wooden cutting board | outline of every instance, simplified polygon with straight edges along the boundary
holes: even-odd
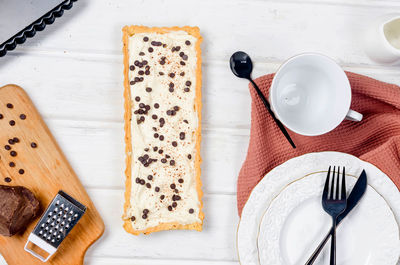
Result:
[[[69,164],[46,125],[30,99],[23,89],[15,85],[7,85],[0,88],[0,113],[3,117],[0,121],[0,184],[11,185],[21,185],[30,189],[40,201],[42,214],[56,194],[61,189],[86,206],[87,210],[78,223],[61,244],[56,252],[46,264],[75,265],[83,263],[85,253],[89,246],[95,242],[104,232],[104,223],[81,183]],[[40,218],[39,215],[29,226],[23,234],[18,234],[11,237],[0,236],[0,252],[9,265],[20,264],[45,264],[24,250],[24,246],[29,235]],[[19,142],[11,145],[12,149],[8,152],[4,145],[9,145],[8,140],[15,137],[19,138]],[[18,154],[13,157],[9,152],[15,150]],[[10,167],[9,162],[14,162],[16,167]],[[6,183],[5,178],[10,178],[12,182]],[[26,119],[21,119],[20,114],[25,114]],[[36,148],[31,147],[32,142],[37,144]],[[15,125],[11,126],[9,121],[14,121]],[[23,174],[18,173],[20,169],[24,170]],[[12,104],[12,108],[7,107],[7,104]]]

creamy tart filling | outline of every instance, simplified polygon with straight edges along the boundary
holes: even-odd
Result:
[[[165,223],[176,223],[184,225],[203,222],[199,216],[201,206],[197,190],[195,161],[198,123],[198,114],[195,109],[197,57],[195,46],[197,39],[184,31],[175,31],[163,34],[155,33],[139,33],[132,35],[129,39],[129,75],[132,111],[131,130],[132,152],[130,206],[127,210],[126,214],[135,230],[143,230]]]

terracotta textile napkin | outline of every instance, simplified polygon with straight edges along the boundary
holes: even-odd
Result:
[[[252,99],[250,141],[247,156],[239,174],[237,185],[237,200],[239,216],[253,188],[262,178],[266,173],[289,159],[306,153],[324,151],[336,151],[348,153],[356,156],[375,165],[390,177],[398,188],[400,184],[400,86],[381,82],[371,78],[353,73],[347,72],[352,88],[352,101],[351,108],[363,114],[365,118],[360,122],[344,121],[339,126],[329,133],[319,136],[304,136],[288,131],[298,148],[293,149],[278,128],[258,97],[254,89],[250,86],[250,91]],[[267,98],[273,75],[273,73],[256,79],[255,81]]]

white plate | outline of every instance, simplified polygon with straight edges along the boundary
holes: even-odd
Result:
[[[304,264],[330,228],[332,218],[321,209],[321,198],[326,176],[326,172],[317,172],[309,175],[290,184],[274,199],[265,213],[260,224],[258,240],[259,257],[261,265],[291,265]],[[359,204],[343,221],[337,230],[337,264],[345,265],[390,264],[396,264],[398,260],[400,249],[399,228],[392,211],[382,196],[375,191],[372,187],[368,186],[367,190]],[[329,247],[326,247],[315,264],[329,264]],[[347,176],[346,181],[349,191],[357,181],[355,177]]]
[[[239,223],[237,235],[237,246],[239,262],[243,265],[259,265],[258,255],[257,240],[259,224],[264,213],[274,198],[289,184],[305,176],[311,172],[326,171],[330,165],[336,165],[345,166],[348,175],[359,176],[364,168],[368,178],[368,184],[372,186],[377,192],[383,196],[392,210],[397,221],[400,220],[400,194],[397,188],[391,180],[381,171],[373,165],[348,154],[336,152],[321,152],[319,153],[311,153],[291,159],[270,171],[254,188],[247,201],[243,209],[241,219]]]

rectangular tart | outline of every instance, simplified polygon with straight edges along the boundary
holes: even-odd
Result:
[[[189,229],[201,231],[204,215],[202,211],[202,196],[200,175],[201,107],[201,54],[200,45],[203,40],[197,27],[150,28],[142,26],[125,26],[123,30],[125,123],[126,163],[126,188],[123,221],[125,230],[135,235],[146,234],[162,230]]]

